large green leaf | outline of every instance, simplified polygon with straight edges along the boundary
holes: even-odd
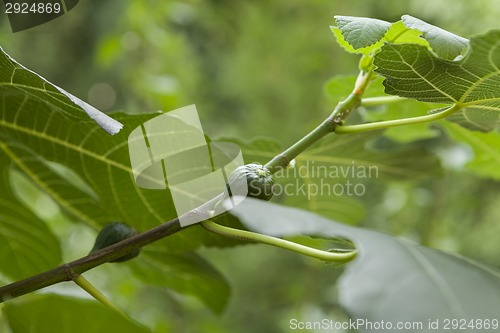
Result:
[[[380,41],[391,26],[391,23],[385,21],[371,18],[344,16],[335,16],[335,18],[338,28],[333,28],[334,32],[340,31],[343,39],[355,50],[367,48]]]
[[[368,55],[376,53],[384,44],[384,42],[401,43],[410,43],[423,45],[427,47],[430,45],[425,39],[420,38],[421,32],[410,28],[400,21],[391,24],[391,23],[375,19],[359,17],[335,16],[338,27],[331,27],[338,43],[347,51],[351,53],[356,53]]]
[[[88,110],[72,103],[69,96],[36,74],[22,67],[4,53],[0,52],[0,96],[0,155],[5,163],[0,171],[4,172],[7,166],[15,168],[26,175],[40,189],[48,194],[72,218],[97,230],[109,221],[122,221],[142,231],[174,218],[176,214],[169,192],[164,190],[146,190],[136,186],[132,174],[127,143],[129,133],[138,126],[160,113],[139,115],[113,114],[116,121],[105,119],[101,124],[109,129],[120,122],[126,127],[119,133],[111,137],[87,116]],[[28,233],[33,229],[33,236],[43,237],[37,242],[28,243],[32,247],[26,250],[19,246],[15,249],[19,256],[30,256],[19,263],[26,267],[25,261],[40,261],[40,265],[57,262],[60,257],[49,251],[39,250],[39,242],[47,242],[47,249],[54,246],[53,240],[48,233],[42,233],[37,221],[28,214],[19,214],[17,225]],[[208,233],[200,227],[196,226],[158,242],[167,256],[169,252],[192,251],[202,244],[222,246],[226,244],[221,238]],[[186,274],[200,275],[211,274],[213,270],[208,264],[198,265],[203,259],[196,257]],[[215,278],[206,281],[204,286],[220,292],[222,303],[227,295],[227,286],[223,279],[215,283]],[[14,268],[2,265],[1,270],[16,276],[31,274],[42,267],[36,265],[21,272],[13,272]],[[197,294],[198,288],[193,285],[191,292],[211,306],[215,303],[204,294]],[[187,287],[180,282],[163,285],[173,288],[183,286],[177,291],[186,292]],[[5,188],[10,180],[6,175],[0,181],[0,187]],[[6,230],[9,220],[1,220],[1,227]],[[136,260],[147,260],[148,253],[144,253]],[[183,280],[179,275],[171,278]],[[167,263],[156,262],[163,267]],[[219,303],[214,310],[220,311]],[[191,258],[186,256],[187,265]],[[199,267],[197,273],[192,267]]]
[[[59,264],[62,258],[59,241],[45,223],[36,215],[25,206],[20,203],[12,192],[9,180],[9,158],[0,149],[0,254],[0,262],[4,263],[1,267],[1,272],[10,278],[15,279],[20,279],[41,272]]]
[[[285,237],[295,235],[307,235],[325,238],[345,237],[354,241],[360,252],[358,258],[352,263],[347,264],[347,270],[341,278],[339,289],[340,303],[353,318],[374,322],[389,322],[394,325],[398,322],[420,322],[427,326],[429,320],[457,319],[498,318],[498,310],[500,306],[500,272],[496,269],[484,266],[474,261],[451,254],[419,246],[409,241],[373,231],[343,225],[305,211],[247,198],[244,202],[231,211],[250,230],[279,237]],[[374,332],[375,330],[362,326],[357,328],[362,332]]]
[[[382,47],[385,42],[396,43],[408,43],[422,45],[431,49],[438,57],[449,60],[454,60],[458,55],[463,55],[469,45],[469,41],[465,38],[459,36],[409,15],[403,15],[401,21],[393,23],[371,18],[346,16],[334,16],[338,27],[331,27],[333,31],[338,43],[349,52],[354,53],[372,54]]]
[[[10,327],[13,333],[53,333],[56,327],[58,332],[87,333],[97,333],[108,332],[133,333],[152,332],[143,326],[136,323],[113,310],[94,301],[75,299],[53,295],[43,295],[26,301],[7,303],[3,311],[8,321]]]
[[[230,289],[227,281],[221,273],[205,260],[195,253],[185,251],[181,253],[174,253],[166,251],[161,247],[153,247],[142,250],[146,255],[143,260],[131,262],[131,266],[134,271],[136,276],[149,285],[161,286],[166,286],[183,294],[194,295],[200,298],[216,312],[221,313],[224,309],[230,294]]]
[[[500,49],[497,44],[500,39],[500,31],[496,30],[471,38],[469,51],[463,59],[455,61],[451,61],[440,58],[427,48],[421,45],[403,44],[386,44],[376,56],[374,63],[377,67],[376,72],[385,77],[384,84],[387,93],[415,99],[421,101],[439,103],[455,104],[466,109],[459,114],[450,119],[466,124],[470,127],[482,130],[490,130],[496,127],[500,122],[500,91],[498,87],[500,80]]]
[[[453,60],[458,56],[463,55],[469,46],[469,40],[423,21],[409,15],[402,15],[402,21],[406,27],[422,32],[422,37],[427,40],[432,50],[436,53],[438,57],[449,60]]]

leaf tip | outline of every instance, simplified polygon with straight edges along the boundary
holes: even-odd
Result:
[[[123,124],[100,111],[91,105],[71,94],[59,87],[55,86],[59,91],[67,97],[76,105],[82,109],[92,119],[106,132],[111,135],[117,134],[123,128]]]

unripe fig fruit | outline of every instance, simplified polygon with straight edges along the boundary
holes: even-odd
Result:
[[[259,164],[253,163],[254,164],[249,164],[238,167],[231,175],[228,180],[230,185],[233,182],[241,181],[244,176],[246,179],[248,192],[247,196],[267,201],[271,199],[273,195],[274,180],[272,175],[270,171],[264,166]]]
[[[112,222],[103,227],[103,228],[99,233],[97,237],[94,245],[90,253],[92,253],[109,246],[131,237],[138,233],[134,228],[124,223],[120,222]],[[123,262],[134,258],[139,255],[140,249],[136,249],[129,253],[109,262]]]

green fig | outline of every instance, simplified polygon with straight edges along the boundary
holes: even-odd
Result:
[[[233,182],[241,181],[245,176],[247,184],[248,196],[251,197],[267,201],[271,199],[273,195],[274,181],[272,174],[266,167],[260,164],[253,163],[238,167],[231,175],[228,180],[229,184]]]
[[[139,233],[134,228],[124,223],[120,222],[112,222],[103,227],[99,233],[97,237],[94,245],[92,249],[89,254],[114,244],[131,237]],[[136,249],[129,253],[109,262],[123,262],[134,258],[139,255],[140,249]]]

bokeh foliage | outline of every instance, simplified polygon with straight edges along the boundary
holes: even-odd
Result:
[[[452,1],[285,1],[159,1],[85,0],[67,15],[44,26],[16,34],[10,32],[5,20],[1,23],[0,44],[20,62],[77,96],[106,111],[120,110],[131,113],[149,112],[160,109],[165,111],[196,102],[205,129],[213,136],[236,137],[243,141],[259,136],[270,136],[278,143],[272,148],[285,147],[314,127],[334,106],[335,99],[324,84],[333,74],[353,75],[356,71],[358,58],[343,51],[335,42],[329,27],[335,14],[375,17],[394,22],[403,14],[410,13],[465,37],[498,26],[495,13],[499,8],[495,1],[460,2]],[[404,129],[387,130],[381,138],[371,143],[373,149],[402,149],[425,150],[441,157],[444,170],[441,174],[410,181],[391,180],[367,183],[368,192],[360,200],[341,197],[337,210],[325,209],[322,213],[331,218],[409,238],[421,244],[462,254],[494,266],[500,266],[500,245],[493,235],[500,234],[500,207],[497,159],[488,152],[499,150],[494,138],[482,138],[492,146],[470,145],[475,136],[493,135],[467,132],[450,124],[423,126],[411,135]],[[159,277],[150,278],[156,282],[146,286],[133,279],[122,279],[135,267],[100,267],[88,276],[111,295],[119,295],[117,302],[136,314],[136,319],[158,330],[177,332],[285,332],[290,318],[312,319],[318,317],[342,319],[346,316],[335,302],[336,291],[331,282],[342,272],[293,254],[261,246],[242,246],[229,250],[209,248],[198,251],[226,275],[233,290],[226,312],[220,317],[214,315],[199,301],[158,286]],[[65,239],[62,245],[64,260],[77,258],[90,249],[95,231],[71,222],[42,194],[18,175],[13,190],[31,198],[28,203],[60,238]],[[393,118],[399,110],[392,106],[387,109],[364,109],[352,120]],[[410,114],[427,112],[409,103],[401,107]],[[474,156],[482,156],[484,163],[466,163]],[[289,200],[288,205],[299,205],[304,202]],[[176,274],[172,269],[161,274]],[[343,213],[341,207],[351,207]]]

